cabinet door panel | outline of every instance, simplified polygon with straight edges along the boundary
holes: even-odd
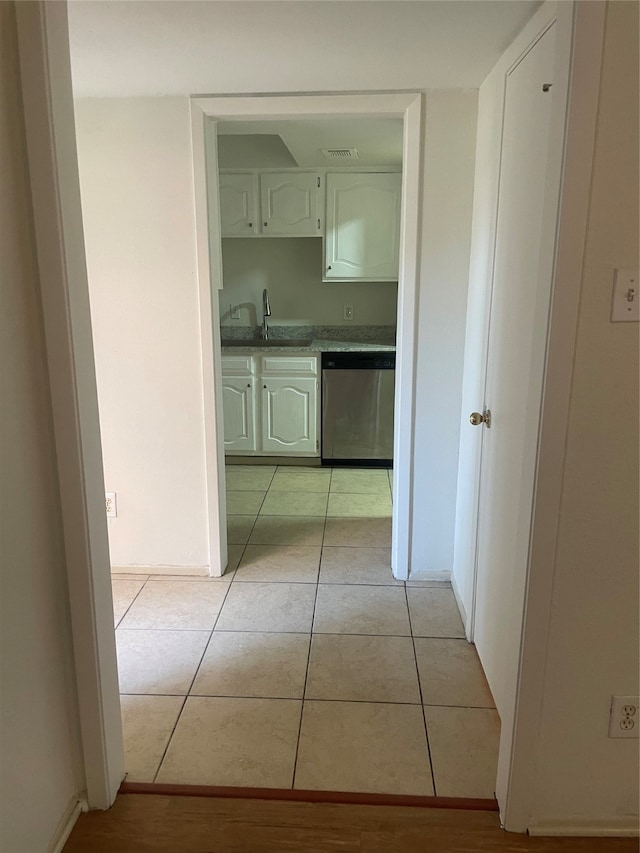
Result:
[[[288,455],[318,455],[317,440],[317,399],[318,395],[317,380],[310,378],[283,379],[279,378],[265,378],[262,383],[262,450],[266,453],[284,453]]]
[[[364,174],[327,175],[327,223],[325,269],[325,279],[343,279],[398,280],[400,198],[401,178],[399,174],[372,173]]]
[[[262,233],[266,236],[272,235],[285,236],[320,236],[318,205],[319,176],[312,173],[268,173],[260,175],[262,224]]]
[[[221,231],[222,236],[249,236],[257,233],[256,211],[257,196],[256,175],[249,173],[222,173],[219,178],[220,196]]]
[[[256,438],[254,394],[253,381],[247,378],[224,376],[223,381],[224,442],[226,452],[255,452],[257,448]]]

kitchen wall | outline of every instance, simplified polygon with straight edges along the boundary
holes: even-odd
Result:
[[[223,274],[224,288],[219,295],[221,321],[223,325],[259,325],[262,320],[262,291],[268,287],[272,312],[269,324],[314,325],[395,325],[397,308],[397,282],[322,282],[323,257],[322,238],[223,238]],[[353,318],[352,322],[343,320],[343,308],[345,304],[353,305]],[[230,305],[240,306],[238,320],[230,319]]]
[[[611,323],[609,319],[614,268],[638,269],[639,252],[639,112],[638,4],[618,1],[607,3],[603,65],[575,357],[551,613],[548,631],[548,647],[531,824],[546,828],[561,827],[638,829],[638,740],[607,738],[610,695],[638,695],[639,660],[638,425],[639,398],[638,323]]]
[[[2,524],[0,619],[0,730],[2,734],[2,760],[0,764],[0,849],[9,853],[31,853],[54,849],[50,846],[76,803],[84,786],[64,550],[59,489],[51,421],[51,407],[46,366],[40,288],[34,242],[30,191],[23,129],[14,4],[0,2],[0,266],[2,270],[2,309],[0,313],[0,346],[2,414],[0,516]]]

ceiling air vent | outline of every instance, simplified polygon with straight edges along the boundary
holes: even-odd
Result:
[[[325,158],[332,160],[339,160],[341,161],[358,159],[358,151],[354,148],[329,148],[325,149],[321,149],[321,152]]]

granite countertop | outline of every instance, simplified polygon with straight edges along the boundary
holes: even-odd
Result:
[[[297,346],[292,345],[278,346],[276,339],[268,346],[262,345],[253,346],[246,344],[227,344],[221,347],[223,353],[283,353],[290,352],[294,353],[301,352],[343,352],[384,351],[395,352],[396,348],[395,344],[359,341],[342,341],[322,339],[312,339],[310,344]]]
[[[287,326],[275,326],[269,329],[269,345],[261,344],[259,332],[251,327],[221,327],[222,353],[244,353],[327,352],[364,352],[368,351],[395,352],[395,326],[366,326],[352,327],[347,330],[344,326],[335,327]],[[278,346],[278,340],[287,340],[287,346]],[[256,339],[256,345],[251,345],[251,339]],[[300,340],[300,345],[295,344],[293,340]],[[235,338],[239,343],[232,343]]]

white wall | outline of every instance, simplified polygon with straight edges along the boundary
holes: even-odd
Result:
[[[220,313],[223,325],[259,325],[262,320],[262,292],[265,287],[269,290],[272,313],[270,324],[321,325],[343,326],[358,325],[396,325],[397,301],[397,282],[322,282],[323,259],[322,238],[306,238],[227,238],[223,240],[223,275],[224,289],[219,293]],[[353,306],[353,322],[343,320],[343,307],[346,303]],[[239,320],[230,320],[230,305],[240,305]]]
[[[531,826],[638,827],[638,740],[614,740],[607,737],[609,701],[612,694],[639,694],[638,645],[638,408],[638,323],[610,323],[609,316],[614,267],[638,269],[639,244],[638,199],[638,5],[611,1],[607,8],[603,69],[570,410],[546,671]]]
[[[428,94],[426,105],[421,259],[416,364],[415,418],[416,428],[414,506],[411,569],[415,571],[451,571],[453,564],[454,533],[462,384],[472,210],[477,109],[477,93],[440,93]]]
[[[76,103],[78,151],[102,438],[106,489],[117,493],[118,518],[108,520],[112,565],[196,567],[209,566],[202,386],[189,106],[187,98],[87,99]]]
[[[119,518],[109,523],[113,565],[207,564],[202,425],[194,235],[189,142],[190,127],[187,98],[81,99],[77,102],[78,143],[103,440],[106,488],[118,492]],[[429,92],[426,96],[426,120],[416,400],[418,443],[416,461],[413,569],[450,570],[452,566],[459,420],[468,271],[477,92]],[[344,90],[349,80],[332,80],[330,67],[317,70],[315,90]],[[256,73],[254,90],[271,91],[263,69]],[[167,489],[173,489],[172,508],[167,508]],[[362,62],[372,61],[363,45]],[[212,81],[215,76],[215,60],[212,56]]]
[[[20,100],[14,11],[13,4],[0,3],[0,175],[3,181],[0,196],[0,267],[2,271],[1,346],[2,398],[0,517],[2,521],[0,619],[0,724],[2,755],[0,761],[0,849],[9,853],[44,853],[84,785],[75,690],[67,584],[47,373],[45,363],[42,318]]]

